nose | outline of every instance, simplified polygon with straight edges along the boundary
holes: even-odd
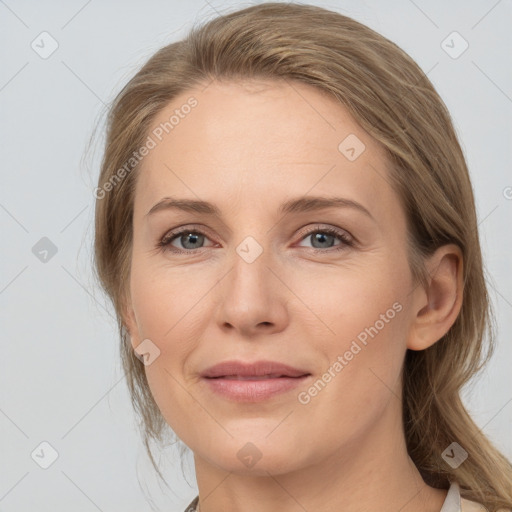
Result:
[[[253,337],[259,334],[272,334],[280,332],[286,328],[289,314],[286,305],[290,291],[279,277],[279,269],[272,261],[271,255],[264,251],[254,261],[250,262],[235,252],[232,261],[231,270],[221,282],[220,290],[221,296],[217,312],[217,323],[223,331],[233,331],[244,337]]]

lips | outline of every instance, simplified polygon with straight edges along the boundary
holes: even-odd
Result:
[[[209,377],[212,378],[220,379],[243,380],[253,380],[251,381],[261,380],[272,379],[286,377],[285,375],[275,374],[269,374],[271,375],[253,376],[230,375],[215,377]]]
[[[226,361],[215,365],[202,372],[201,376],[205,378],[212,379],[252,380],[257,380],[274,379],[283,377],[294,378],[302,377],[310,373],[306,370],[294,367],[282,363],[271,361],[258,361],[251,363],[247,363],[239,361]]]
[[[299,386],[303,385],[306,380],[310,379],[311,374],[306,370],[281,363],[272,361],[259,361],[251,363],[247,363],[240,361],[225,361],[209,368],[203,372],[201,376],[208,389],[216,395],[232,402],[239,402],[252,403],[265,401],[290,392]]]
[[[269,400],[280,395],[286,396],[286,394],[305,384],[310,377],[305,375],[301,377],[281,377],[273,379],[249,380],[244,380],[225,378],[204,378],[203,381],[214,394],[228,400],[236,402],[260,402]]]

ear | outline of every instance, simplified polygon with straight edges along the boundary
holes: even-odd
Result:
[[[413,302],[414,314],[407,342],[407,348],[414,350],[423,350],[431,346],[444,336],[454,323],[461,309],[463,296],[463,259],[461,249],[456,244],[449,244],[439,248],[427,261],[427,268],[429,272],[428,284],[427,288],[419,287],[415,290]]]
[[[136,318],[135,313],[130,300],[126,300],[123,306],[123,322],[129,334],[131,342],[132,348],[135,349],[141,342],[138,328],[138,324]]]

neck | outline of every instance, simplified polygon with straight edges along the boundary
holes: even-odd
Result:
[[[321,510],[325,512],[360,512],[370,510],[391,510],[403,512],[439,512],[447,492],[427,486],[407,452],[403,430],[396,414],[390,414],[389,407],[386,415],[368,432],[332,451],[329,457],[308,466],[286,472],[269,470],[257,476],[222,470],[195,454],[196,474],[200,500],[200,512],[234,512],[248,510],[248,503],[252,512],[269,512],[278,509],[282,512]]]

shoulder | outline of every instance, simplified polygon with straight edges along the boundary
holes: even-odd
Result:
[[[461,512],[487,512],[487,509],[481,504],[477,502],[473,501],[463,498],[461,498]]]
[[[481,504],[480,503],[463,498],[461,498],[461,512],[488,512],[488,509]],[[496,512],[512,512],[510,509],[501,508]]]

